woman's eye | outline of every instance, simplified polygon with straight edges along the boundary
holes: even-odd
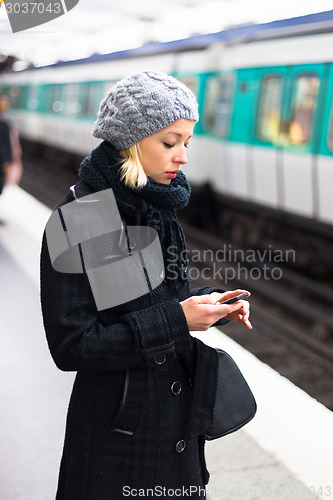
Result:
[[[174,147],[174,145],[164,142],[163,145],[164,143],[165,147],[170,148]]]

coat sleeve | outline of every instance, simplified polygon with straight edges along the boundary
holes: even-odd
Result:
[[[99,319],[98,313],[86,274],[77,274],[61,273],[54,270],[51,263],[45,236],[44,234],[41,255],[41,302],[44,325],[47,339],[51,354],[57,366],[64,371],[88,370],[86,371],[120,370],[157,365],[162,360],[163,362],[189,352],[193,346],[193,340],[190,335],[183,310],[178,300],[174,299],[126,314],[112,324],[103,324]]]

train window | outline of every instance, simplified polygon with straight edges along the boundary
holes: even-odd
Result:
[[[63,102],[62,93],[62,87],[59,85],[52,85],[48,87],[47,92],[47,99],[48,107],[47,111],[52,112],[58,113],[62,111],[64,106]]]
[[[15,86],[10,88],[9,92],[9,96],[10,106],[13,109],[19,109],[23,107],[23,89]]]
[[[103,96],[102,97],[104,100],[104,97],[108,94],[111,89],[116,83],[116,81],[109,81],[104,84]]]
[[[89,83],[82,89],[83,93],[82,100],[82,112],[84,116],[89,117],[96,117],[98,110],[101,98],[100,93],[100,84],[96,83]]]
[[[228,133],[231,114],[233,87],[233,76],[230,74],[226,74],[221,77],[210,77],[207,82],[204,122],[206,130],[210,131],[221,137],[225,137]]]
[[[28,106],[27,106],[29,110],[36,110],[38,107],[38,91],[37,86],[32,86],[30,89],[28,101]]]
[[[279,75],[269,75],[264,77],[261,83],[258,118],[257,121],[257,135],[261,140],[276,143],[279,136],[280,120],[280,115],[282,92],[282,77]]]
[[[81,105],[79,101],[80,93],[80,88],[79,84],[69,84],[65,86],[64,97],[64,105],[63,110],[64,114],[71,115],[75,115],[79,113],[81,109]]]
[[[293,96],[292,116],[289,131],[289,141],[293,144],[300,145],[310,142],[313,118],[316,107],[318,91],[320,82],[317,74],[302,74],[297,77],[295,84]]]
[[[56,112],[57,113],[62,111],[63,109],[63,102],[59,100],[55,100],[52,105],[52,111]]]
[[[217,77],[211,77],[207,80],[206,87],[205,107],[204,124],[207,131],[213,131],[215,118],[216,103],[218,98],[218,86],[219,86]]]
[[[239,89],[242,94],[243,92],[243,94],[248,92],[248,83],[246,82],[241,82],[239,86]]]

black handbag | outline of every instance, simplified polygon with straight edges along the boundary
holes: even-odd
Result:
[[[212,428],[206,434],[206,439],[211,440],[219,438],[231,433],[239,429],[249,422],[255,415],[257,408],[256,402],[251,390],[237,365],[230,355],[220,349],[216,349],[218,358],[218,375],[214,413],[214,420]]]

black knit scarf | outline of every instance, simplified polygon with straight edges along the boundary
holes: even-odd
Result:
[[[167,281],[173,289],[178,290],[189,280],[187,270],[188,262],[183,231],[176,215],[176,209],[182,208],[187,205],[190,195],[190,187],[184,174],[179,172],[176,178],[168,185],[157,182],[149,177],[147,185],[139,189],[129,189],[120,179],[119,168],[124,160],[118,152],[114,150],[110,143],[104,141],[87,157],[82,162],[79,171],[79,176],[96,191],[112,188],[115,196],[120,213],[125,215],[127,225],[148,226],[156,229],[159,235],[165,263],[165,276]]]

